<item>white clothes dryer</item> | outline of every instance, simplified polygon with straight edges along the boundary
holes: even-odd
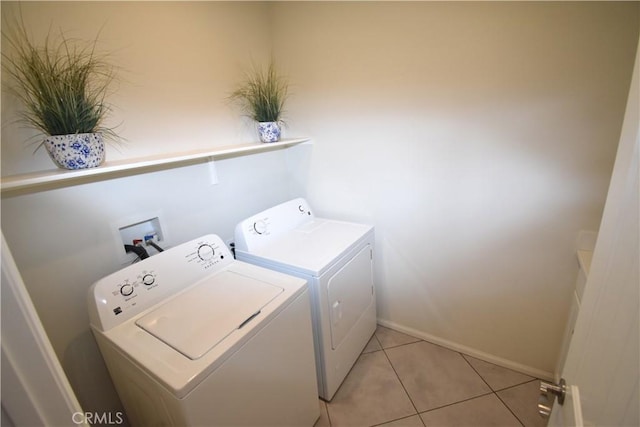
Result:
[[[215,235],[208,235],[167,250],[99,280],[90,289],[88,302],[91,327],[131,424],[137,426],[234,426],[239,425],[312,426],[319,416],[309,296],[305,280],[235,260],[221,239]]]
[[[374,229],[370,225],[316,218],[305,199],[299,198],[284,203],[247,218],[236,226],[235,233],[236,258],[240,260],[303,278],[308,281],[311,293],[315,354],[319,396],[327,401],[331,400],[376,329],[376,303],[373,270]]]

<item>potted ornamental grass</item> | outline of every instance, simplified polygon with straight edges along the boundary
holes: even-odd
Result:
[[[236,102],[247,116],[256,122],[261,141],[267,143],[276,142],[280,139],[281,133],[282,118],[285,102],[288,96],[288,80],[279,74],[272,60],[266,68],[253,67],[251,71],[246,74],[244,79],[236,89],[230,94],[230,99]]]
[[[44,134],[45,138],[36,149],[44,145],[55,164],[63,169],[80,169],[96,167],[103,163],[105,156],[104,138],[118,139],[115,131],[103,124],[110,110],[106,97],[115,76],[115,69],[96,50],[97,38],[89,42],[68,38],[61,32],[55,39],[49,34],[41,45],[35,45],[22,24],[3,34],[8,49],[3,49],[2,55],[3,69],[11,78],[9,88],[24,105],[20,115],[21,121]]]

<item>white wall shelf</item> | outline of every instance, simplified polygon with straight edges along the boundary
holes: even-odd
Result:
[[[288,147],[309,141],[309,138],[290,138],[274,143],[258,143],[215,147],[208,150],[199,150],[163,155],[158,155],[126,160],[107,162],[96,168],[73,170],[56,169],[2,177],[1,182],[1,190],[3,195],[10,194],[23,194],[57,188],[89,182],[101,181],[117,177],[125,176],[180,166],[180,164],[196,163],[210,158],[215,159],[269,151]]]

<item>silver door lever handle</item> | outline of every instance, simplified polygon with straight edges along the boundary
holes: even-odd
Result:
[[[543,418],[547,418],[550,416],[553,403],[556,396],[558,400],[558,404],[562,405],[564,402],[566,394],[566,382],[562,378],[558,384],[548,383],[541,380],[540,389],[540,395],[538,401],[538,412]]]

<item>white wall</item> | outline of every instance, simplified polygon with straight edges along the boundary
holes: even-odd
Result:
[[[85,294],[92,282],[120,267],[112,225],[127,216],[161,211],[170,245],[213,231],[228,239],[236,220],[295,195],[307,195],[320,214],[371,222],[376,226],[379,312],[382,321],[540,371],[552,372],[576,268],[572,245],[578,230],[598,227],[621,124],[638,32],[638,3],[390,3],[98,2],[24,2],[20,5],[27,25],[40,35],[51,24],[86,38],[96,35],[91,23],[103,27],[99,40],[123,69],[123,78],[113,100],[117,107],[112,122],[119,123],[128,145],[107,152],[109,160],[256,140],[252,130],[224,100],[244,65],[265,58],[270,45],[293,84],[288,111],[289,135],[308,135],[314,139],[313,152],[307,147],[217,161],[220,184],[211,187],[205,164],[2,199],[2,228],[53,345],[83,406],[88,410],[118,408],[87,326]],[[53,167],[44,151],[33,155],[21,142],[33,133],[12,125],[14,102],[2,93],[2,175]],[[14,3],[2,2],[2,16],[16,10]]]
[[[122,220],[147,213],[160,214],[167,247],[213,232],[227,239],[232,237],[235,224],[243,218],[289,198],[287,151],[273,151],[266,153],[215,161],[220,184],[211,186],[208,165],[201,164],[30,194],[2,198],[2,228],[27,287],[57,354],[85,410],[118,411],[120,407],[89,329],[85,294],[92,283],[121,267],[121,248],[114,234]],[[108,147],[107,160],[258,141],[253,129],[225,99],[252,58],[259,62],[269,54],[269,30],[265,3],[84,2],[44,3],[21,2],[20,7],[26,24],[37,38],[49,28],[61,28],[73,37],[93,38],[101,25],[99,46],[111,52],[113,60],[122,70],[118,90],[111,99],[116,106],[111,123],[122,123],[119,129],[128,142],[120,148]],[[24,148],[23,141],[34,133],[13,124],[15,102],[3,91],[2,108],[2,175],[53,168],[53,164],[44,151],[32,156],[30,148]],[[2,2],[3,19],[17,12],[16,4]]]
[[[239,118],[239,113],[226,99],[243,71],[253,61],[260,62],[270,55],[269,23],[266,17],[266,4],[237,2],[8,2],[2,1],[3,26],[22,16],[34,40],[41,41],[49,31],[55,39],[61,30],[69,38],[92,40],[98,36],[97,49],[117,67],[118,79],[108,100],[113,104],[113,113],[108,121],[125,140],[122,146],[111,146],[107,154],[109,160],[186,150],[251,141],[256,138],[247,122]],[[34,136],[35,132],[14,124],[16,102],[3,90],[2,163],[3,175],[51,168],[52,164],[44,149],[32,156],[33,147],[25,147],[24,141]]]
[[[377,238],[377,275],[379,319],[390,325],[540,374],[553,372],[577,269],[573,244],[579,230],[598,227],[620,131],[638,34],[638,4],[575,2],[374,2],[328,3],[279,3],[272,11],[276,55],[296,78],[295,97],[289,108],[293,131],[314,136],[315,144],[309,173],[301,188],[320,214],[375,223]]]

